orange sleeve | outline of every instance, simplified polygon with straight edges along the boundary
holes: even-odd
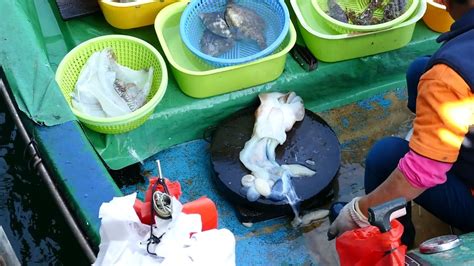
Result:
[[[414,121],[414,132],[409,145],[412,150],[421,155],[431,159],[443,162],[452,163],[456,161],[463,141],[465,136],[468,131],[473,119],[473,94],[464,80],[452,69],[446,65],[442,64],[438,64],[425,73],[419,81],[416,111],[416,117]]]

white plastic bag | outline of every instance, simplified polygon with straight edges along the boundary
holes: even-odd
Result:
[[[72,106],[81,112],[96,117],[114,117],[129,114],[144,105],[150,91],[153,77],[153,67],[148,70],[133,70],[127,67],[122,66],[116,63],[115,56],[112,49],[108,48],[99,52],[95,52],[87,61],[78,78],[74,92],[72,94]]]
[[[110,203],[103,203],[99,211],[101,222],[100,234],[101,238],[100,250],[94,265],[121,265],[128,266],[132,265],[193,266],[209,265],[230,266],[235,266],[235,237],[228,229],[215,229],[201,232],[202,225],[200,214],[186,214],[182,212],[182,204],[172,197],[172,219],[166,220],[155,218],[156,222],[153,232],[156,237],[162,236],[159,244],[149,244],[149,251],[157,255],[152,255],[147,252],[147,241],[149,237],[150,227],[141,223],[133,207],[136,197],[136,193],[122,197],[115,197]]]

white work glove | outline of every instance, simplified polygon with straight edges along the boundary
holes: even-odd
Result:
[[[361,197],[356,197],[350,202],[344,206],[337,217],[331,225],[328,232],[328,240],[331,240],[337,237],[343,233],[347,231],[362,227],[365,227],[370,225],[367,218],[361,212],[359,208],[358,202]]]

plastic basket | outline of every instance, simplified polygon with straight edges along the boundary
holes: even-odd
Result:
[[[453,18],[450,15],[447,11],[445,6],[436,2],[432,0],[427,0],[427,10],[424,16],[423,15],[423,20],[430,29],[437,32],[443,33],[449,31],[451,26],[454,22]]]
[[[214,68],[200,60],[189,51],[182,41],[179,32],[179,25],[181,16],[186,6],[185,2],[179,2],[170,5],[162,10],[158,15],[155,22],[155,30],[165,56],[169,64],[180,89],[187,95],[197,98],[204,98],[223,94],[255,86],[269,82],[278,78],[284,70],[287,55],[296,42],[297,36],[296,31],[290,21],[289,33],[279,47],[270,55],[255,61],[238,65],[220,68]]]
[[[405,12],[398,17],[390,21],[383,23],[372,25],[356,25],[339,21],[328,15],[328,0],[311,0],[313,7],[319,15],[323,17],[327,24],[336,31],[341,33],[364,32],[378,31],[390,28],[408,19],[414,12],[418,6],[419,0],[407,0],[407,6]],[[335,0],[343,10],[351,10],[357,13],[360,13],[364,11],[372,0]],[[383,18],[383,7],[374,11],[374,17],[381,19]],[[383,0],[386,3],[393,0]]]
[[[164,95],[167,87],[168,77],[165,62],[157,50],[151,45],[144,41],[134,37],[122,35],[109,35],[91,39],[82,43],[70,51],[63,59],[60,63],[56,72],[55,79],[76,117],[87,127],[94,131],[107,134],[115,134],[124,133],[138,127],[144,123],[153,112],[155,108]],[[146,68],[152,66],[154,70],[152,86],[146,104],[132,113],[118,117],[104,118],[94,117],[83,113],[73,108],[71,104],[71,95],[74,89],[79,75],[86,62],[93,53],[106,48],[112,48],[117,57],[118,63],[136,70]]]
[[[123,3],[119,3],[109,0],[99,0],[99,5],[107,22],[114,27],[121,29],[129,29],[141,27],[153,24],[156,16],[161,9],[179,0],[142,1]]]
[[[294,11],[301,35],[308,49],[320,60],[326,62],[335,62],[377,54],[401,48],[408,44],[411,40],[417,23],[423,16],[426,10],[426,4],[425,0],[420,0],[416,10],[409,19],[391,28],[375,32],[371,32],[355,34],[342,34],[338,33],[331,28],[318,13],[314,12],[311,2],[307,0],[289,0]]]
[[[200,43],[205,28],[199,16],[200,13],[217,12],[223,12],[225,11],[228,0],[193,0],[186,8],[180,20],[180,34],[183,41],[187,48],[196,56],[207,63],[217,67],[223,67],[245,63],[259,59],[272,53],[283,41],[289,30],[289,12],[284,0],[247,0],[233,1],[236,4],[252,10],[262,17],[266,25],[265,34],[267,45],[262,51],[254,41],[237,41],[232,49],[218,57],[214,57],[201,52]]]

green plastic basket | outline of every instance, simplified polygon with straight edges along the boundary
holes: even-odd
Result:
[[[296,42],[297,37],[296,30],[290,21],[289,31],[286,37],[280,46],[270,55],[260,59],[248,63],[220,68],[215,68],[197,57],[186,47],[181,38],[179,32],[179,27],[181,16],[187,5],[186,1],[182,1],[170,5],[161,10],[157,16],[155,22],[155,30],[164,55],[169,63],[172,72],[181,90],[187,95],[196,98],[203,98],[210,97],[236,91],[266,83],[278,78],[284,71],[287,55]]]
[[[391,28],[375,32],[371,32],[354,34],[342,34],[337,32],[327,24],[323,18],[313,10],[311,2],[307,0],[290,0],[291,7],[295,14],[295,21],[297,21],[301,35],[307,47],[320,61],[329,62],[337,62],[350,59],[363,57],[394,50],[405,46],[411,41],[417,22],[422,18],[426,10],[427,5],[425,0],[420,0],[417,8],[410,18],[403,22]]]
[[[311,0],[312,6],[318,14],[324,18],[326,23],[337,32],[344,33],[365,32],[378,31],[390,28],[408,19],[415,11],[420,0],[407,0],[407,7],[404,13],[400,16],[390,21],[383,23],[372,25],[356,25],[339,21],[328,15],[328,0]],[[365,10],[371,1],[372,0],[336,0],[343,10],[351,10],[360,13]],[[383,7],[374,11],[374,17],[381,19],[383,18]],[[384,0],[385,4],[393,0]]]
[[[95,38],[82,43],[70,51],[63,59],[60,63],[56,72],[55,79],[73,112],[80,121],[87,127],[94,131],[107,134],[118,134],[128,132],[142,125],[154,111],[155,108],[163,97],[166,91],[168,80],[166,65],[162,57],[156,49],[151,45],[144,41],[134,37],[122,35],[109,35]],[[120,64],[136,70],[152,67],[154,69],[152,86],[146,104],[132,113],[118,117],[104,118],[95,117],[82,113],[71,106],[71,96],[80,73],[86,62],[93,53],[107,48],[112,48],[117,57],[117,62]]]

